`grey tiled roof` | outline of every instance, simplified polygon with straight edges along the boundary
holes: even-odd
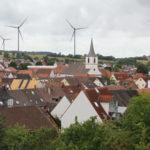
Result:
[[[85,68],[85,65],[83,64],[78,63],[74,64],[70,64],[65,68],[67,69],[63,69],[65,70],[60,74],[74,75],[79,74],[87,74],[89,70]]]
[[[89,57],[95,57],[96,55],[94,50],[93,41],[92,39],[91,41],[90,50],[88,54]]]

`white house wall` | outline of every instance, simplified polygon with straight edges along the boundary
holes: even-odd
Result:
[[[146,82],[142,79],[144,78],[140,78],[137,80],[135,80],[135,84],[137,85],[139,89],[142,89],[146,87]]]
[[[51,115],[54,117],[58,116],[56,117],[60,118],[61,118],[61,117],[67,109],[71,103],[70,102],[66,97],[65,95],[56,106],[51,112]]]
[[[82,123],[83,122],[89,119],[91,118],[89,117],[96,116],[98,121],[98,122],[102,122],[101,118],[99,116],[91,104],[86,96],[83,92],[82,90],[77,97],[67,110],[63,116],[62,115],[61,122],[62,128],[66,128],[70,126],[71,123],[72,125],[75,121],[75,117],[77,116],[78,122]]]
[[[106,103],[102,102],[101,104],[107,114],[109,114],[109,103]]]
[[[118,106],[118,113],[124,114],[127,108],[128,107]]]

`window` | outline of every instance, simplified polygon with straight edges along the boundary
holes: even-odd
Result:
[[[99,91],[96,87],[95,89],[98,94],[99,92]]]
[[[8,107],[12,107],[13,105],[13,99],[8,99],[7,103]]]
[[[3,101],[0,101],[0,106],[4,105],[3,104]]]
[[[99,107],[98,103],[96,102],[94,102],[95,106],[98,107]]]
[[[20,102],[18,101],[16,101],[16,103],[18,106]]]
[[[44,101],[41,97],[40,99],[42,103]]]
[[[94,57],[94,63],[96,63],[96,59]]]
[[[88,57],[88,59],[88,64],[90,61]]]

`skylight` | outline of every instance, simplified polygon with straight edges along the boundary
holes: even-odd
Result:
[[[99,91],[96,87],[95,89],[98,94],[99,92]]]
[[[32,91],[30,92],[34,95],[35,94],[34,91]]]
[[[16,101],[17,106],[20,102],[18,101]]]
[[[96,102],[94,102],[95,106],[98,107],[99,107],[98,103]]]

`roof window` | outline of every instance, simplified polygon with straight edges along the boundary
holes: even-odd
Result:
[[[94,103],[96,107],[99,107],[98,103],[95,101]]]

